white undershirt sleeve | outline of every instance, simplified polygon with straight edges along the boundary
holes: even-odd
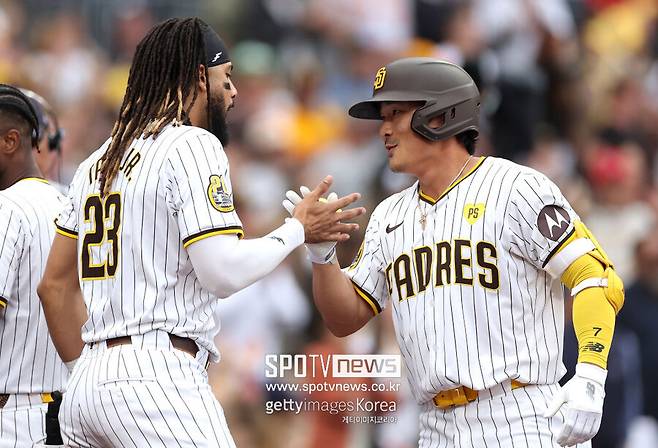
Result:
[[[283,225],[263,237],[254,239],[240,239],[235,235],[218,235],[202,239],[188,246],[187,250],[196,275],[202,286],[216,296],[221,298],[225,298],[259,280],[274,270],[285,258],[290,253],[304,242],[304,228],[298,220],[293,218]]]

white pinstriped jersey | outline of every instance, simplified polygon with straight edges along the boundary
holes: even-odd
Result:
[[[218,328],[214,316],[217,299],[200,284],[184,247],[202,238],[227,233],[242,235],[241,223],[233,207],[228,161],[219,139],[198,127],[168,125],[156,138],[137,139],[125,153],[117,177],[107,198],[100,198],[97,178],[103,156],[109,144],[109,140],[80,165],[69,189],[69,203],[57,220],[58,232],[78,239],[79,269],[83,294],[90,317],[83,327],[82,337],[85,342],[99,341],[121,336],[143,334],[152,330],[159,330],[195,340],[197,344],[209,351],[213,360],[217,360],[219,355],[213,341]]]
[[[573,223],[578,217],[556,186],[543,175],[533,170],[499,158],[482,158],[470,173],[454,184],[435,201],[421,193],[417,184],[384,200],[372,213],[361,250],[352,266],[344,270],[353,281],[356,291],[377,313],[391,301],[397,339],[401,349],[414,395],[420,403],[431,400],[437,392],[462,385],[481,391],[509,379],[535,384],[553,384],[566,373],[562,361],[564,317],[563,288],[559,280],[548,274],[546,264],[573,232]],[[425,229],[420,222],[426,212]]]
[[[64,198],[46,180],[35,178],[25,178],[0,192],[0,227],[2,231],[0,238],[0,393],[17,394],[50,392],[63,389],[68,372],[52,343],[36,289],[44,271],[55,232],[53,221],[64,205]]]

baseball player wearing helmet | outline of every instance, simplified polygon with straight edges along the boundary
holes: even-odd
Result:
[[[38,148],[39,134],[37,115],[28,98],[16,88],[0,84],[0,228],[3,232],[0,236],[0,447],[30,447],[46,438],[45,427],[47,404],[53,401],[52,393],[62,389],[67,379],[67,369],[57,353],[49,336],[37,293],[37,285],[45,268],[49,250],[55,234],[53,221],[64,205],[64,198],[42,176],[34,159],[33,149]]]
[[[52,107],[45,98],[35,92],[28,89],[22,88],[21,92],[27,96],[35,111],[38,119],[40,140],[39,143],[39,149],[35,155],[35,160],[40,171],[59,192],[66,193],[66,186],[60,183],[60,174],[62,158],[62,144],[65,132],[63,128],[60,127],[57,115]]]
[[[77,359],[61,406],[60,421],[65,442],[70,446],[93,447],[110,446],[147,447],[199,446],[232,448],[234,444],[222,409],[209,386],[206,371],[207,362],[219,360],[219,352],[213,341],[218,325],[214,318],[218,298],[226,297],[270,273],[290,252],[303,243],[310,228],[322,239],[344,240],[357,225],[339,223],[364,212],[361,208],[336,212],[359,198],[354,194],[324,205],[316,200],[328,189],[332,179],[326,178],[296,210],[294,218],[261,239],[242,240],[242,225],[234,207],[228,161],[222,146],[228,142],[226,115],[236,97],[229,52],[219,36],[199,18],[170,19],[152,28],[138,46],[131,68],[125,97],[110,139],[81,164],[69,188],[69,203],[57,219],[57,233],[39,291],[54,343],[67,363]]]
[[[395,329],[413,393],[421,408],[419,446],[424,447],[522,447],[587,446],[599,428],[603,404],[607,357],[613,335],[615,316],[623,304],[623,286],[608,257],[556,186],[541,173],[503,159],[472,156],[478,132],[479,92],[470,76],[458,66],[429,58],[406,58],[391,63],[377,71],[372,98],[353,105],[349,112],[355,118],[382,120],[379,132],[384,142],[392,171],[410,173],[419,179],[413,186],[386,199],[373,210],[359,253],[351,266],[341,270],[334,257],[334,244],[309,245],[313,267],[314,300],[331,332],[340,337],[356,332],[384,308],[392,305]],[[563,284],[569,287],[574,298],[573,319],[579,343],[579,357],[575,376],[561,389],[557,383],[566,370],[562,362],[564,319]],[[291,203],[300,202],[299,194],[288,192]]]

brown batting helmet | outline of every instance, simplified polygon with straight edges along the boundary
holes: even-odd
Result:
[[[445,61],[429,58],[416,57],[397,60],[378,70],[374,83],[372,98],[355,104],[349,110],[349,115],[356,118],[367,119],[381,119],[380,106],[383,102],[417,101],[425,103],[414,112],[411,124],[412,129],[423,137],[433,141],[444,139],[466,131],[473,132],[476,136],[480,133],[478,128],[480,103],[479,91],[473,80],[465,70],[458,66]],[[444,115],[444,125],[437,129],[429,127],[430,119]]]

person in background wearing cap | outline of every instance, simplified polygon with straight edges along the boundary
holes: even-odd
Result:
[[[472,78],[459,66],[429,58],[406,58],[393,62],[377,71],[372,98],[353,105],[348,113],[355,118],[381,120],[380,132],[392,171],[413,174],[418,180],[414,185],[384,200],[373,210],[361,248],[351,266],[341,270],[336,261],[334,243],[309,245],[313,267],[313,298],[328,328],[339,338],[354,333],[387,306],[392,306],[396,334],[412,391],[421,409],[419,447],[522,447],[591,446],[589,441],[598,431],[602,417],[607,362],[617,314],[624,302],[623,285],[607,255],[556,186],[540,172],[500,158],[474,156],[479,129],[480,94]],[[573,322],[580,347],[574,376],[562,388],[557,384],[566,371],[562,362],[564,325],[564,284],[574,297]],[[290,190],[286,206],[291,212],[302,198]]]
[[[30,101],[20,90],[8,85],[0,85],[0,333],[0,447],[30,448],[48,437],[47,443],[61,443],[56,416],[46,424],[46,412],[53,414],[68,376],[66,367],[58,355],[49,336],[37,293],[37,286],[46,265],[49,250],[55,234],[54,220],[64,206],[65,198],[43,178],[35,162],[33,149],[37,149],[40,138],[38,115]]]
[[[268,274],[313,231],[322,238],[342,242],[357,225],[340,223],[364,212],[361,208],[336,212],[358,199],[356,193],[326,204],[317,200],[332,184],[328,176],[297,209],[293,218],[263,238],[241,239],[243,232],[233,201],[228,161],[223,148],[228,142],[226,116],[238,93],[231,79],[232,66],[227,49],[214,30],[198,18],[169,19],[151,29],[137,47],[119,117],[108,140],[79,167],[69,189],[69,203],[57,219],[57,234],[39,290],[52,339],[63,360],[74,366],[60,412],[60,422],[66,445],[89,447],[113,446],[160,447],[185,446],[234,447],[222,408],[208,385],[206,363],[220,359],[213,340],[219,324],[214,319],[217,299],[227,297]]]
[[[38,167],[44,178],[48,179],[53,186],[65,194],[66,186],[60,183],[61,173],[60,173],[62,158],[62,140],[64,136],[64,130],[59,127],[59,122],[56,113],[46,99],[32,90],[21,88],[21,92],[27,96],[31,103],[36,113],[38,119],[40,140],[39,143],[39,149],[34,157]]]

